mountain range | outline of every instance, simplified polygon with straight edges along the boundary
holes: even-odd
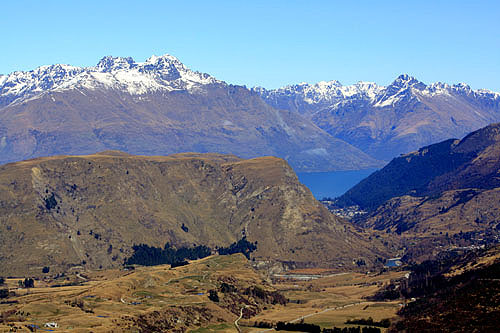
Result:
[[[377,159],[390,160],[399,154],[413,151],[421,147],[453,137],[462,137],[468,133],[494,122],[500,121],[500,94],[485,89],[473,90],[466,84],[462,83],[454,85],[439,82],[427,85],[404,73],[387,86],[380,86],[372,82],[362,82],[349,86],[343,86],[338,81],[322,82],[313,85],[305,83],[287,86],[279,89],[269,90],[262,88],[253,88],[268,104],[278,109],[299,113],[336,138],[341,139],[355,146]]]
[[[160,155],[182,152],[206,152],[229,153],[245,158],[270,155],[285,158],[296,170],[305,171],[356,169],[380,166],[381,162],[369,156],[353,146],[333,137],[297,113],[275,109],[264,102],[258,94],[243,87],[227,84],[209,75],[190,70],[173,56],[166,55],[159,57],[154,56],[139,64],[130,58],[105,57],[96,66],[84,68],[65,65],[43,66],[28,72],[15,72],[9,75],[0,76],[0,163],[60,154],[87,154],[109,149],[116,149],[135,154]]]
[[[500,94],[483,89],[473,90],[466,84],[449,85],[444,83],[425,84],[408,75],[402,75],[385,88],[369,81],[343,87],[338,81],[322,82],[313,85],[304,83],[271,90],[232,85],[206,74],[191,70],[171,55],[151,56],[144,62],[137,62],[130,58],[105,56],[96,66],[84,68],[66,65],[43,66],[31,71],[0,75],[0,164],[35,157],[63,154],[89,154],[109,149],[123,151],[134,154],[163,155],[182,152],[211,152],[235,154],[243,158],[271,155],[286,159],[296,170],[301,172],[363,169],[380,167],[393,157],[451,137],[459,137],[493,122],[500,121]]]

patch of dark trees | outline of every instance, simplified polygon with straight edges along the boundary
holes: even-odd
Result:
[[[263,328],[273,328],[277,331],[296,331],[300,332],[321,333],[379,333],[381,332],[380,328],[371,326],[361,327],[349,327],[339,328],[337,327],[320,329],[322,328],[318,325],[306,323],[302,322],[295,323],[279,322],[274,327],[271,323],[262,322],[256,323],[256,327]]]
[[[176,248],[167,243],[166,243],[163,249],[145,244],[134,245],[132,248],[134,252],[131,257],[127,258],[124,262],[124,265],[135,265],[152,266],[156,265],[169,264],[173,267],[182,266],[189,263],[185,259],[193,260],[200,259],[211,255],[212,251],[209,247],[202,245],[191,247],[184,247]],[[248,259],[250,259],[250,254],[257,249],[257,242],[253,243],[249,242],[244,236],[241,240],[232,244],[228,247],[221,247],[216,249],[220,255],[229,255],[237,253],[242,253]]]
[[[51,195],[44,199],[45,207],[49,211],[57,206],[57,202],[55,198],[55,194],[53,193],[51,193]]]
[[[79,286],[83,284],[83,283],[79,281],[76,281],[72,282],[58,284],[54,284],[50,285],[50,288],[64,287],[73,286]]]
[[[385,328],[389,328],[391,324],[391,323],[390,319],[383,319],[379,321],[375,321],[370,317],[366,319],[362,318],[363,319],[356,319],[348,320],[344,323],[347,324],[355,324],[359,325],[372,326]]]
[[[211,253],[211,248],[201,245],[194,247],[186,247],[174,248],[168,243],[166,243],[163,249],[152,246],[149,246],[145,244],[135,245],[132,247],[134,251],[131,257],[125,260],[124,265],[131,265],[135,264],[139,265],[150,266],[165,264],[169,264],[173,266],[182,266],[183,264],[187,264],[186,259],[194,260],[203,258],[209,256]]]
[[[0,289],[0,299],[8,298],[9,296],[9,290],[6,288],[2,289]]]
[[[257,241],[254,243],[249,242],[246,238],[247,237],[243,237],[242,239],[237,242],[233,243],[228,247],[222,247],[217,250],[220,255],[229,255],[238,253],[242,253],[248,259],[250,259],[250,253],[251,253],[257,249]]]
[[[224,282],[223,281],[219,287],[219,291],[223,293],[228,293],[237,292],[237,288],[234,285]]]
[[[208,294],[209,301],[210,299],[213,303],[214,302],[218,303],[220,300],[218,294],[218,292],[217,291],[212,289],[213,290],[209,290],[209,296]]]
[[[366,264],[365,260],[363,259],[358,259],[357,261],[356,259],[356,264],[358,267],[365,266]]]
[[[96,240],[101,240],[101,236],[100,234],[95,232],[92,230],[90,230],[89,233],[89,235],[93,235]]]
[[[26,278],[22,281],[19,281],[19,285],[20,287],[29,288],[34,288],[34,279],[30,278]]]
[[[293,323],[281,322],[281,321],[276,324],[275,330],[280,331],[282,330],[287,331],[312,332],[310,333],[321,333],[321,327],[317,325],[301,322],[297,323]]]
[[[254,322],[254,323],[253,327],[262,328],[273,328],[273,323],[263,321],[257,322],[258,321]]]
[[[171,268],[172,268],[188,265],[189,263],[188,261],[184,260],[180,261],[174,262],[171,264]]]
[[[331,329],[323,329],[322,333],[381,333],[381,329],[377,327],[369,326],[361,327],[357,326],[359,327],[349,327],[339,328],[335,327]]]
[[[285,305],[289,300],[285,297],[280,292],[276,291],[267,291],[257,286],[251,286],[243,290],[243,295],[251,296],[254,298],[260,299],[266,302],[266,303],[275,305],[276,304]]]
[[[94,313],[94,311],[90,308],[88,308],[88,307],[82,299],[75,299],[71,300],[65,300],[65,302],[64,303],[72,307],[78,308],[80,309],[86,313]]]
[[[19,280],[18,283],[19,287],[23,288],[34,288],[34,279],[30,278],[26,278],[23,280]],[[0,289],[0,299],[5,299],[11,296],[15,296],[15,292],[11,291],[10,292],[8,288],[4,288]],[[4,285],[5,281],[4,277],[0,277],[0,285]],[[2,304],[8,304],[12,302],[10,302],[2,302]]]

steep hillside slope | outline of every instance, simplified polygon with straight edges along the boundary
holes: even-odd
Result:
[[[45,266],[51,266],[56,272],[80,265],[91,268],[120,266],[131,253],[131,245],[143,243],[162,247],[167,241],[176,246],[198,244],[212,246],[226,246],[244,236],[251,242],[259,242],[253,258],[261,267],[304,267],[308,266],[353,267],[353,261],[362,258],[369,264],[384,253],[377,242],[369,243],[351,227],[329,213],[298,180],[293,171],[285,161],[272,157],[243,160],[231,155],[203,154],[181,154],[164,157],[133,156],[118,152],[106,152],[96,155],[41,158],[0,166],[0,273],[5,275],[37,273]]]
[[[500,181],[498,173],[500,169],[500,124],[493,124],[468,135],[462,140],[452,139],[422,148],[415,152],[404,155],[394,159],[382,169],[374,173],[355,186],[338,199],[338,204],[343,206],[350,205],[358,205],[364,209],[374,209],[387,200],[394,197],[405,195],[423,196],[438,195],[444,191],[468,188],[491,189],[500,187]]]
[[[377,230],[384,231],[388,234],[396,233],[401,236],[393,239],[400,239],[406,248],[407,260],[421,260],[431,257],[441,251],[458,246],[482,245],[500,241],[500,124],[494,124],[470,134],[461,140],[451,140],[423,148],[417,152],[394,159],[388,166],[368,177],[350,190],[337,201],[339,205],[349,205],[356,204],[371,211],[355,222],[360,226]]]
[[[286,159],[297,171],[317,171],[367,168],[381,165],[376,160],[341,140],[334,138],[308,120],[295,113],[275,109],[263,102],[259,95],[243,87],[229,85],[206,74],[192,71],[174,57],[166,55],[159,57],[152,57],[142,63],[138,63],[129,58],[109,57],[103,58],[96,67],[81,68],[64,65],[44,66],[29,72],[15,72],[0,79],[0,163],[15,161],[36,157],[63,154],[89,154],[108,149],[116,149],[135,154],[158,155],[192,151],[202,153],[210,152],[235,154],[244,158],[272,155]]]
[[[337,81],[321,82],[314,85],[304,84],[289,86],[275,90],[255,89],[267,103],[276,108],[296,112],[310,119],[317,125],[335,137],[343,140],[359,148],[365,152],[379,159],[389,160],[401,153],[408,153],[421,147],[453,137],[461,137],[470,132],[500,120],[500,94],[486,90],[473,90],[465,84],[450,85],[442,83],[435,83],[427,85],[408,75],[401,75],[387,87],[379,86],[374,83],[363,82],[350,86],[343,86]]]

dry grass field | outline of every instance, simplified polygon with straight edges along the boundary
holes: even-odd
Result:
[[[259,304],[258,308],[261,312],[254,316],[240,321],[242,332],[255,332],[263,330],[251,327],[255,321],[291,321],[304,317],[305,322],[318,324],[323,327],[342,326],[347,319],[371,317],[376,320],[393,317],[399,306],[396,302],[366,302],[363,297],[373,294],[383,283],[401,276],[402,272],[386,273],[382,275],[353,273],[343,273],[307,281],[299,281],[281,278],[271,285],[267,279],[251,268],[250,263],[241,255],[227,256],[213,256],[193,262],[186,266],[171,268],[167,265],[151,267],[138,267],[134,270],[108,270],[74,273],[63,278],[35,282],[35,288],[18,288],[18,279],[7,279],[7,286],[17,294],[4,300],[4,304],[0,304],[0,332],[22,332],[37,331],[76,332],[148,332],[149,325],[161,325],[153,327],[171,327],[165,332],[235,332],[234,320],[238,317],[240,303],[235,304],[237,312],[227,306],[227,302],[214,303],[208,299],[208,290],[217,289],[222,281],[231,281],[239,290],[251,286],[257,286],[265,290],[278,290],[292,302],[285,305]],[[249,296],[239,301],[256,305],[257,299]],[[81,285],[50,287],[54,285],[78,281]],[[58,328],[43,327],[48,322],[57,322]],[[5,305],[5,301],[15,302]]]
[[[372,317],[375,321],[396,316],[396,312],[400,307],[399,302],[370,302],[363,298],[372,295],[385,283],[403,276],[406,272],[388,272],[383,274],[343,273],[307,281],[281,280],[275,282],[274,286],[284,294],[291,302],[283,306],[277,306],[254,317],[249,320],[242,322],[251,325],[257,321],[275,322],[282,321],[298,321],[303,318],[304,322],[319,325],[324,328],[351,326],[345,324],[346,320]],[[249,329],[248,332],[257,332],[263,329]],[[314,270],[313,275],[319,272]],[[301,275],[306,272],[300,271]]]
[[[139,267],[132,271],[105,270],[78,275],[89,278],[82,285],[52,288],[47,286],[28,289],[13,289],[18,296],[8,298],[9,301],[18,301],[14,304],[0,304],[0,312],[4,314],[14,312],[9,318],[9,323],[0,324],[0,331],[11,331],[12,325],[22,328],[18,331],[29,331],[27,325],[35,325],[43,329],[45,323],[56,322],[59,328],[54,331],[91,332],[120,332],[139,331],[129,319],[138,315],[163,309],[171,305],[180,306],[198,306],[218,314],[220,318],[212,317],[208,322],[213,319],[231,322],[238,317],[227,311],[220,311],[207,297],[207,291],[216,287],[217,279],[230,273],[242,283],[258,284],[261,277],[250,268],[247,261],[241,256],[216,256],[196,261],[189,265],[171,269],[168,265],[151,267]],[[17,280],[12,279],[7,282],[11,288],[17,285]],[[35,286],[44,284],[35,280]],[[206,318],[198,318],[199,323],[203,322]],[[63,281],[53,281],[58,283]]]

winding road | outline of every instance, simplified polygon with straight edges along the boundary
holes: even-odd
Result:
[[[246,305],[240,309],[240,316],[235,320],[234,324],[238,332],[241,333],[241,330],[238,324],[238,321],[242,318],[243,314],[243,309],[247,308],[249,306],[247,305]]]

